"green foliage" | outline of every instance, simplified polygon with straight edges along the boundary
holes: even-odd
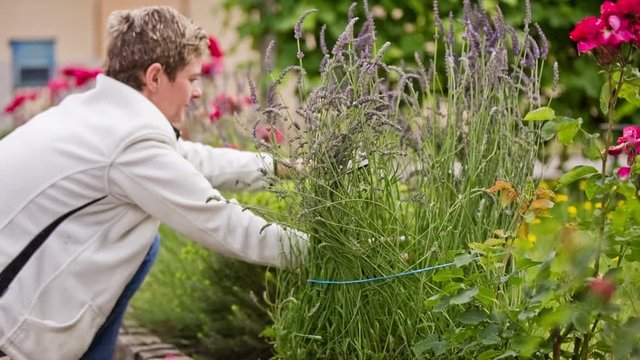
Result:
[[[515,234],[522,219],[512,191],[499,197],[497,187],[527,189],[522,196],[531,197],[535,187],[530,177],[540,140],[537,133],[542,121],[523,122],[524,114],[541,106],[539,99],[541,62],[523,62],[523,53],[511,51],[508,39],[499,37],[494,47],[488,45],[490,35],[471,23],[480,34],[478,42],[437,43],[441,47],[431,69],[387,66],[380,58],[393,47],[358,43],[354,38],[361,28],[349,26],[339,36],[338,50],[327,56],[318,85],[299,92],[307,95],[297,111],[300,118],[290,117],[275,92],[266,93],[271,101],[261,107],[266,118],[291,124],[292,133],[290,146],[266,148],[277,158],[303,158],[307,171],[295,174],[294,188],[282,188],[290,223],[310,234],[310,248],[304,263],[296,269],[279,272],[272,312],[276,359],[370,359],[475,358],[496,349],[498,358],[520,353],[508,348],[503,339],[517,336],[514,329],[505,329],[498,339],[489,332],[508,322],[503,318],[493,319],[482,306],[517,303],[517,289],[504,289],[505,283],[518,287],[517,279],[503,280],[511,266],[503,263],[483,269],[486,251],[464,254],[470,244],[492,237],[494,229],[504,229],[503,239]],[[446,263],[457,265],[418,275],[346,285],[309,284],[306,279],[339,280],[369,279]],[[435,71],[444,54],[453,54],[443,74]],[[484,13],[467,11],[480,23]],[[524,76],[532,82],[522,87]],[[363,29],[373,29],[366,21]],[[310,82],[300,81],[301,88]]]
[[[524,120],[527,121],[539,121],[550,120],[555,118],[555,112],[552,108],[548,107],[542,107],[531,111],[525,115]]]
[[[320,27],[327,24],[326,38],[330,48],[340,34],[340,30],[345,26],[348,10],[353,0],[339,0],[328,2],[321,2],[310,0],[279,0],[265,1],[245,0],[241,1],[225,0],[226,8],[238,8],[248,15],[239,27],[240,35],[252,39],[255,48],[264,51],[270,39],[275,39],[277,44],[273,58],[277,69],[282,69],[292,62],[297,50],[297,44],[293,34],[296,18],[308,9],[315,8],[320,11],[308,17],[303,26],[304,37],[301,48],[305,53],[306,69],[312,79],[317,79],[322,55],[318,52]],[[602,121],[594,104],[600,95],[599,90],[603,84],[596,65],[585,57],[579,57],[568,35],[576,23],[582,18],[597,11],[600,2],[565,0],[534,0],[532,4],[532,20],[540,24],[551,43],[549,58],[560,63],[560,86],[561,94],[554,108],[570,117],[586,119],[589,128],[595,127],[595,120]],[[434,28],[435,21],[432,2],[379,0],[369,2],[373,15],[378,24],[376,37],[378,48],[388,40],[392,45],[383,58],[390,64],[414,63],[414,53],[427,51],[433,56],[435,51]],[[496,6],[500,6],[508,24],[522,24],[525,12],[525,1],[507,0],[484,0],[482,5],[495,15]],[[441,17],[446,18],[450,12],[459,13],[463,4],[463,0],[440,1],[439,5]],[[544,83],[550,84],[553,76],[551,66],[544,70]],[[354,9],[354,15],[364,20],[364,9],[360,5]],[[456,27],[459,38],[462,25],[458,20]],[[550,95],[553,89],[546,87],[545,94]],[[444,64],[440,63],[439,71],[444,71]]]
[[[261,267],[217,255],[187,238],[183,237],[164,225],[160,230],[161,251],[158,259],[145,283],[133,299],[129,316],[167,341],[175,344],[199,359],[246,359],[269,358],[272,353],[271,345],[260,335],[271,323],[263,298],[266,283],[273,281],[273,274]],[[270,192],[232,194],[242,203],[261,208],[271,207],[264,215],[281,210],[282,205]]]
[[[529,334],[526,340],[504,335],[503,341],[515,352],[525,357],[581,360],[592,359],[628,359],[640,356],[640,336],[636,331],[640,317],[640,309],[636,303],[640,290],[640,279],[636,276],[640,265],[640,257],[636,256],[640,238],[640,203],[638,192],[640,167],[635,160],[640,129],[633,126],[626,127],[617,145],[613,145],[612,128],[617,119],[618,99],[623,97],[631,104],[638,102],[640,95],[636,90],[637,70],[632,65],[633,53],[638,49],[634,47],[610,51],[613,61],[603,66],[606,79],[601,91],[600,108],[609,123],[604,139],[604,149],[598,144],[599,134],[590,134],[582,129],[580,119],[546,117],[548,121],[543,127],[543,137],[550,138],[554,135],[565,145],[571,144],[578,134],[582,134],[586,153],[591,159],[600,159],[600,169],[590,166],[578,166],[568,171],[558,180],[557,189],[563,190],[577,182],[580,196],[585,199],[581,212],[576,205],[562,206],[552,218],[538,221],[538,226],[529,227],[536,219],[527,219],[512,242],[506,242],[510,259],[514,264],[507,277],[520,279],[521,300],[507,308],[484,307],[495,318],[501,317],[509,320],[503,326],[516,328],[519,333]],[[614,173],[618,165],[608,166],[613,159],[608,156],[623,153],[627,153],[627,165]],[[556,195],[547,190],[540,190],[538,195],[554,199]],[[488,251],[487,244],[476,244],[474,248]],[[521,204],[520,208],[531,207],[539,200],[535,200],[530,204]],[[504,251],[502,247],[493,251]]]

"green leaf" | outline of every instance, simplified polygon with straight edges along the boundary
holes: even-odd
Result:
[[[496,298],[495,291],[487,287],[480,287],[479,289],[479,293],[476,298],[480,301],[480,303],[486,307],[488,307],[494,303]]]
[[[542,262],[530,260],[532,259],[521,257],[523,258],[516,258],[516,264],[518,271],[520,271],[536,266]]]
[[[547,141],[552,139],[556,134],[557,132],[556,125],[555,121],[551,120],[552,121],[545,122],[540,131],[540,134],[543,140]]]
[[[420,355],[428,351],[433,351],[436,356],[443,354],[446,350],[448,346],[448,342],[439,340],[438,335],[433,334],[415,344],[412,348],[413,352],[417,355]]]
[[[510,350],[503,353],[499,356],[494,358],[494,360],[504,359],[510,357],[514,357],[518,354],[515,351],[511,350]]]
[[[548,107],[540,107],[540,108],[533,110],[525,115],[524,121],[542,121],[551,120],[556,117],[555,112],[552,108]]]
[[[624,233],[626,229],[628,220],[630,215],[625,207],[617,207],[614,211],[610,213],[612,215],[611,224],[611,229],[618,233]]]
[[[450,280],[454,278],[461,278],[465,275],[464,274],[463,270],[458,268],[450,268],[452,269],[448,269],[439,271],[435,274],[434,275],[432,279],[437,282],[449,281]]]
[[[621,273],[622,269],[620,268],[612,268],[607,271],[603,277],[604,278],[614,281],[615,281],[616,277]]]
[[[443,294],[450,295],[458,292],[458,290],[464,286],[462,282],[450,281],[448,281],[445,286],[441,289],[441,293]]]
[[[458,268],[468,264],[476,259],[476,257],[470,254],[466,253],[455,257],[454,262],[456,266]]]
[[[639,88],[635,86],[625,83],[620,90],[619,97],[624,99],[630,103],[637,107],[640,106],[640,95]]]
[[[446,296],[448,297],[445,297],[434,307],[432,311],[436,312],[440,312],[444,310],[449,304],[450,297]]]
[[[477,360],[486,360],[495,359],[498,355],[502,354],[502,351],[496,350],[487,350],[479,355],[477,358]]]
[[[611,94],[609,85],[607,81],[605,81],[601,89],[600,98],[599,97],[600,103],[600,108],[602,112],[605,116],[609,113],[609,102],[611,98]]]
[[[567,117],[560,117],[555,119],[557,135],[558,140],[566,146],[571,145],[573,141],[581,127],[583,121],[581,118],[575,119]]]
[[[481,322],[488,320],[488,315],[484,312],[479,310],[473,309],[469,309],[464,312],[458,316],[457,320],[464,324],[469,325],[475,325]]]
[[[538,315],[536,311],[530,311],[524,310],[518,314],[517,319],[523,321],[533,318]]]
[[[616,191],[620,194],[624,196],[626,200],[634,199],[636,196],[636,190],[635,186],[631,183],[627,181],[623,181],[625,182],[620,183]]]
[[[492,345],[500,343],[501,339],[498,335],[500,333],[500,329],[498,325],[494,324],[490,324],[483,329],[479,336],[480,342],[485,345]],[[493,355],[496,356],[501,353]]]
[[[478,294],[479,290],[477,288],[473,288],[471,289],[463,290],[457,295],[451,298],[449,302],[451,304],[457,304],[459,305],[464,304],[469,302]]]
[[[628,78],[625,80],[625,84],[632,86],[640,87],[640,77],[631,77],[633,78]]]
[[[589,177],[594,174],[598,173],[598,170],[591,166],[587,166],[583,165],[584,166],[578,166],[574,168],[568,172],[562,175],[558,181],[557,188],[568,185],[576,181],[584,178]]]
[[[585,194],[589,200],[593,200],[595,196],[601,189],[599,185],[599,179],[596,177],[592,177],[586,180]]]
[[[259,335],[260,337],[269,338],[275,338],[276,334],[276,331],[273,326],[269,326],[265,328],[264,328]]]
[[[570,318],[572,313],[572,309],[566,304],[564,304],[553,310],[550,309],[544,310],[541,313],[539,322],[542,327],[549,329],[553,327],[564,326],[570,322]]]
[[[543,338],[529,334],[521,334],[516,336],[512,340],[512,346],[517,349],[519,354],[524,358],[528,358],[536,351],[540,349],[540,345],[544,340]]]
[[[597,140],[599,137],[599,133],[591,134],[586,133],[585,138],[585,146],[583,150],[584,155],[591,160],[597,160],[601,159],[601,150]]]
[[[576,329],[582,333],[587,333],[590,328],[590,317],[586,310],[578,308],[574,309],[571,315],[571,319],[572,323]]]
[[[520,286],[525,283],[523,277],[515,276],[512,274],[505,279],[509,285],[514,286]]]
[[[423,302],[423,306],[427,308],[433,308],[436,304],[440,302],[440,294],[437,294],[427,299]]]

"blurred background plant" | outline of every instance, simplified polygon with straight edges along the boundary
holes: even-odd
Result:
[[[13,126],[5,130],[9,132],[15,127],[21,125],[40,112],[60,102],[63,98],[72,93],[82,91],[92,87],[95,77],[102,72],[101,69],[89,68],[82,66],[70,66],[60,69],[58,75],[49,80],[47,86],[42,88],[32,88],[22,89],[16,92],[10,102],[4,106],[3,112],[10,115],[13,121]]]
[[[227,9],[240,9],[246,16],[238,28],[240,34],[252,40],[255,47],[264,57],[271,40],[277,41],[272,56],[275,69],[282,69],[289,65],[291,54],[297,53],[297,41],[292,35],[296,19],[292,14],[300,14],[311,8],[318,8],[318,15],[308,19],[303,25],[304,37],[301,41],[302,49],[306,53],[304,61],[311,81],[318,81],[319,70],[322,54],[316,50],[320,43],[321,27],[326,26],[326,42],[334,42],[338,37],[349,13],[362,18],[365,10],[361,7],[352,7],[352,0],[339,0],[332,2],[281,0],[225,0]],[[593,1],[551,0],[538,0],[532,3],[531,18],[545,30],[550,42],[549,60],[559,62],[562,75],[559,87],[554,91],[547,86],[541,95],[547,97],[552,95],[557,98],[556,109],[567,116],[584,118],[587,128],[597,128],[604,120],[598,112],[597,102],[603,81],[595,64],[584,57],[580,57],[567,36],[575,23],[588,14],[596,12],[601,4]],[[373,18],[382,25],[376,28],[378,45],[388,41],[392,44],[384,56],[384,62],[394,64],[415,64],[414,55],[416,51],[432,55],[435,48],[433,24],[435,20],[432,3],[428,2],[382,0],[370,3],[370,11]],[[525,2],[513,0],[485,0],[480,3],[492,16],[500,6],[507,24],[522,24],[525,12]],[[442,1],[439,5],[442,16],[447,17],[450,12],[459,13],[464,5],[462,0]],[[630,116],[638,105],[629,103],[617,115],[626,122],[631,122]],[[551,68],[546,67],[543,84],[550,84],[553,76]],[[461,35],[462,22],[455,25],[457,36]],[[444,64],[440,63],[437,71],[444,71]]]

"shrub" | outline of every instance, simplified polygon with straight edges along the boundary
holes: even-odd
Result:
[[[358,18],[350,18],[347,27],[330,50],[322,43],[321,83],[309,91],[302,76],[299,94],[308,94],[296,112],[300,118],[289,117],[275,93],[277,85],[290,70],[303,74],[301,49],[298,56],[302,65],[286,68],[269,89],[266,104],[261,107],[267,122],[287,121],[295,135],[289,147],[267,147],[277,157],[304,158],[308,171],[294,178],[295,189],[281,189],[290,212],[290,222],[310,233],[310,250],[304,265],[294,271],[280,272],[272,310],[277,358],[401,359],[456,355],[474,359],[493,344],[478,339],[495,327],[480,327],[488,315],[478,309],[478,304],[493,305],[494,297],[511,301],[514,290],[503,290],[499,279],[507,274],[508,264],[486,271],[475,261],[478,254],[458,257],[473,242],[486,240],[496,228],[515,233],[523,217],[509,205],[514,195],[501,202],[485,189],[507,183],[526,190],[526,196],[533,196],[535,187],[530,177],[540,141],[537,124],[522,122],[525,112],[540,105],[540,74],[547,47],[545,36],[524,23],[525,42],[513,38],[499,13],[493,20],[477,6],[465,2],[463,22],[465,28],[462,43],[457,43],[451,17],[448,28],[438,19],[436,56],[428,63],[418,54],[416,60],[428,68],[408,69],[386,65],[381,59],[389,44],[377,48],[372,16],[368,13],[359,32],[355,31]],[[442,77],[435,70],[441,60],[447,65]],[[300,19],[296,27],[296,37],[302,29]],[[425,271],[419,276],[397,276]],[[428,272],[442,266],[451,268]],[[330,281],[311,282],[307,279]]]

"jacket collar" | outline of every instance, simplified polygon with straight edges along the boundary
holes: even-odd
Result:
[[[117,80],[103,74],[98,74],[96,81],[95,92],[100,95],[117,103],[119,107],[135,116],[142,116],[148,121],[152,121],[158,123],[170,133],[175,134],[177,140],[180,135],[179,130],[175,128],[156,106],[139,91]]]
[[[181,134],[180,131],[181,130],[178,130],[175,126],[171,125],[175,133],[176,139],[176,140],[180,139]]]

